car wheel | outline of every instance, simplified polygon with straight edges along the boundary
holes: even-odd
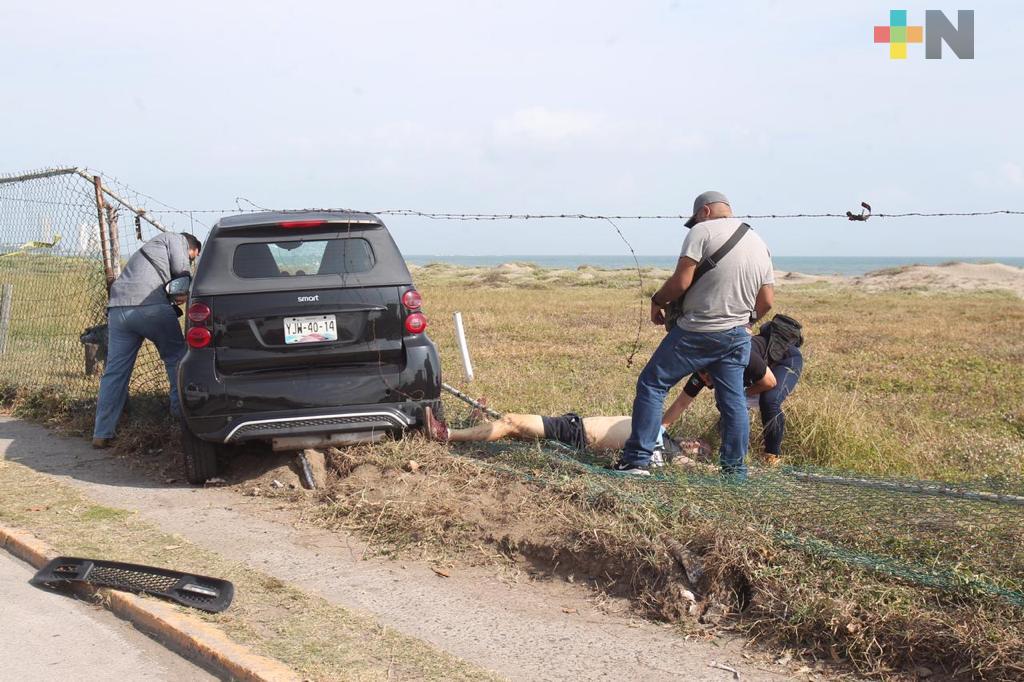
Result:
[[[218,472],[218,445],[196,437],[182,419],[182,441],[186,479],[189,483],[199,485],[216,476]]]

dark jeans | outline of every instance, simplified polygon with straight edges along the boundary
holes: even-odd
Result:
[[[665,398],[669,390],[682,379],[698,369],[706,369],[713,378],[716,387],[715,396],[722,417],[723,435],[720,453],[722,472],[742,476],[746,474],[745,457],[748,446],[750,424],[743,385],[743,373],[749,359],[750,335],[743,326],[721,332],[689,332],[676,327],[666,335],[639,376],[632,414],[632,431],[619,460],[630,465],[648,466],[660,431]]]
[[[108,311],[109,344],[106,366],[101,380],[97,402],[94,438],[109,438],[113,436],[127,397],[129,383],[137,355],[144,340],[148,339],[155,344],[165,365],[170,385],[170,408],[175,417],[180,411],[177,390],[176,370],[178,363],[187,351],[180,324],[172,306],[165,304],[111,307]]]
[[[795,388],[803,369],[803,359],[799,349],[793,346],[779,363],[771,367],[777,381],[776,387],[759,395],[759,405],[763,428],[764,450],[767,454],[781,455],[781,446],[785,429],[785,416],[782,410],[782,403]]]

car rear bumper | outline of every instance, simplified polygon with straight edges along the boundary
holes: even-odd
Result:
[[[229,443],[297,436],[391,432],[399,432],[421,424],[423,406],[439,407],[440,401],[440,366],[435,345],[424,336],[407,345],[404,366],[363,366],[313,368],[241,375],[222,375],[217,372],[213,350],[191,350],[179,364],[178,386],[185,422],[194,435],[209,442]]]
[[[422,424],[423,407],[435,401],[384,403],[348,406],[326,410],[281,410],[233,416],[215,417],[185,417],[188,428],[199,438],[213,442],[234,444],[254,440],[268,440],[287,437],[344,434],[398,433]]]

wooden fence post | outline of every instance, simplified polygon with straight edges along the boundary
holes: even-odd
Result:
[[[115,278],[113,272],[108,243],[108,234],[106,226],[105,213],[105,201],[103,197],[103,190],[101,178],[97,175],[93,175],[93,180],[98,221],[98,225],[103,263],[107,289],[109,289]]]
[[[13,296],[14,284],[7,283],[2,286],[2,298],[0,298],[0,354],[4,354],[6,350],[10,325],[11,311],[13,303]]]
[[[107,226],[109,237],[109,245],[112,277],[115,279],[121,274],[121,263],[119,233],[119,213],[117,208],[108,203],[106,207]]]

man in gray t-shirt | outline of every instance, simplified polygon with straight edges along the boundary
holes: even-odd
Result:
[[[101,448],[109,446],[128,395],[128,386],[138,353],[144,340],[149,340],[155,344],[164,363],[170,386],[170,404],[172,415],[180,411],[177,393],[176,368],[187,349],[176,313],[168,301],[165,286],[171,279],[190,274],[190,262],[200,254],[201,244],[192,234],[164,232],[148,241],[132,255],[110,288],[108,306],[108,347],[106,365],[99,387],[92,445]]]
[[[686,291],[683,301],[683,313],[677,323],[682,329],[697,332],[723,331],[748,324],[751,312],[755,309],[756,296],[763,286],[774,285],[773,267],[768,249],[761,237],[753,231],[748,231],[713,270],[709,271]],[[698,263],[721,247],[742,223],[738,218],[722,217],[707,220],[694,225],[684,240],[680,257]]]
[[[722,442],[719,459],[723,473],[744,477],[746,473],[745,459],[750,428],[743,385],[743,372],[749,360],[750,346],[749,324],[767,313],[773,302],[773,268],[767,247],[758,235],[749,229],[719,262],[693,283],[698,264],[706,261],[735,233],[742,223],[733,217],[728,199],[719,192],[705,192],[695,199],[692,216],[685,225],[692,230],[685,239],[675,272],[652,297],[651,318],[655,324],[665,324],[664,308],[684,294],[683,313],[656,350],[640,375],[633,407],[631,434],[614,469],[626,473],[648,475],[652,464],[652,455],[660,430],[660,420],[667,392],[684,377],[699,369],[705,369],[714,380],[717,405],[722,416]]]

